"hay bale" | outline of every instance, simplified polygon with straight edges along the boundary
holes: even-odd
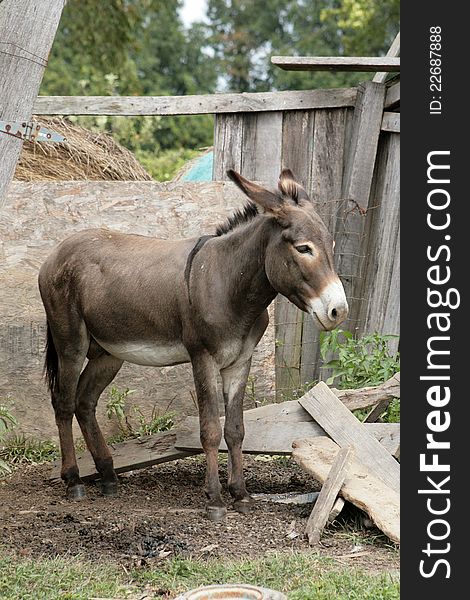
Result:
[[[64,180],[120,180],[151,181],[152,177],[148,174],[132,153],[113,140],[110,135],[103,133],[96,133],[82,127],[68,120],[60,118],[33,117],[33,120],[65,137],[67,142],[61,143],[46,143],[25,141],[15,174],[14,179],[25,181]]]

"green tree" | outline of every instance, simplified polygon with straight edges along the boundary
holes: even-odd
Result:
[[[219,73],[229,89],[244,91],[259,91],[271,89],[300,89],[348,85],[354,84],[364,78],[364,74],[287,72],[271,65],[270,60],[271,55],[375,55],[385,53],[399,28],[399,7],[398,0],[269,0],[254,2],[250,0],[209,0],[208,4],[211,38],[218,62]]]
[[[197,24],[187,30],[183,26],[179,16],[182,0],[108,0],[105,11],[100,0],[69,0],[63,15],[40,92],[46,95],[182,95],[216,91],[217,74],[206,48],[206,30]],[[213,121],[211,116],[183,117],[139,117],[133,118],[87,117],[78,119],[85,127],[108,131],[120,142],[133,151],[152,173],[152,157],[169,148],[189,149],[211,145],[213,133]]]

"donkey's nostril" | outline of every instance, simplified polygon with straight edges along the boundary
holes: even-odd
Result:
[[[337,317],[337,312],[336,308],[333,308],[331,311],[331,317],[334,319],[338,318]]]

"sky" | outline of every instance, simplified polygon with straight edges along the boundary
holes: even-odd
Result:
[[[204,15],[206,7],[206,0],[184,0],[183,7],[181,11],[181,17],[184,24],[186,26],[190,25],[193,21],[203,20]]]

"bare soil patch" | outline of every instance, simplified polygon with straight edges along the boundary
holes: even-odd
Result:
[[[277,504],[258,501],[249,515],[242,515],[230,509],[225,522],[213,524],[205,518],[203,489],[205,464],[202,458],[188,458],[120,476],[119,496],[112,499],[103,497],[95,483],[86,484],[87,498],[79,502],[66,501],[62,484],[51,484],[48,479],[51,469],[49,465],[24,468],[0,483],[0,541],[5,550],[26,557],[78,556],[91,560],[109,560],[124,565],[140,566],[177,557],[198,559],[219,558],[232,559],[264,557],[275,552],[291,550],[313,552],[336,559],[343,564],[362,568],[367,571],[397,571],[399,567],[398,551],[377,529],[361,529],[356,509],[350,507],[339,522],[329,527],[324,533],[319,547],[311,550],[303,533],[312,505]],[[319,488],[293,461],[246,457],[247,487],[251,493],[309,492]],[[222,480],[227,478],[224,464],[220,467]],[[224,489],[224,498],[230,507],[230,497]]]

